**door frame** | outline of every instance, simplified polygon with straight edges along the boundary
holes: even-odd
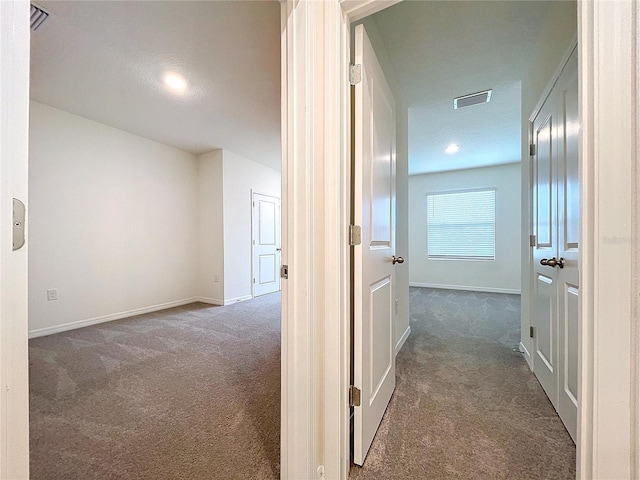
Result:
[[[256,298],[255,291],[255,285],[254,281],[256,272],[255,269],[255,249],[256,233],[254,229],[254,223],[255,195],[259,195],[275,199],[282,203],[281,198],[252,189],[250,190],[251,198],[251,241],[252,239],[251,248],[251,294],[252,298]],[[278,291],[280,291],[282,287],[282,279],[279,277],[280,273],[279,267],[277,273],[278,283]],[[280,264],[282,264],[281,255],[277,255],[280,257]],[[277,212],[281,216],[281,212]]]
[[[349,187],[350,120],[348,110],[349,24],[398,2],[367,0],[328,0],[324,2],[286,0],[282,2],[283,242],[283,262],[290,265],[291,282],[283,282],[282,445],[282,478],[346,478],[349,466],[348,417],[347,397],[349,338],[349,270],[347,238]],[[638,155],[640,74],[636,56],[640,46],[639,2],[578,2],[578,27],[580,98],[583,132],[581,143],[581,270],[580,389],[581,402],[578,414],[577,479],[608,478],[640,478],[640,399],[640,327],[634,322],[640,312],[640,246],[638,242],[640,203]],[[615,299],[614,317],[608,299]],[[611,318],[617,318],[616,328],[611,328]],[[613,214],[603,208],[615,205]]]
[[[27,191],[29,107],[29,61],[30,55],[29,2],[0,1],[0,242],[0,454],[0,479],[27,479],[29,475],[29,442],[28,337],[27,296],[27,255],[28,243],[16,251],[12,251],[12,203],[14,196],[27,204],[27,220],[28,216]]]

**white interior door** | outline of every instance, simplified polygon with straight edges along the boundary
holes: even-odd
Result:
[[[574,51],[562,73],[556,87],[558,114],[559,159],[558,166],[558,257],[563,259],[563,269],[557,269],[558,279],[558,333],[560,345],[558,351],[558,412],[575,443],[577,434],[578,377],[578,348],[579,308],[579,270],[580,202],[579,165],[580,123],[578,101],[578,71],[577,52]]]
[[[253,251],[253,297],[276,292],[280,290],[281,238],[281,203],[279,198],[253,193],[252,213]]]
[[[533,159],[533,193],[535,246],[533,252],[535,278],[533,283],[534,371],[574,441],[576,440],[578,392],[579,264],[579,221],[580,216],[579,149],[580,120],[578,110],[578,79],[577,54],[575,50],[533,123],[533,139],[536,149]]]
[[[354,222],[362,227],[360,245],[354,247],[354,386],[361,390],[361,401],[354,411],[354,463],[362,465],[395,387],[395,360],[393,340],[394,304],[395,202],[395,157],[396,153],[395,128],[395,102],[363,25],[358,25],[355,30],[355,63],[361,65],[361,80],[354,88],[354,200]]]
[[[554,100],[555,96],[551,95],[544,104],[533,123],[533,142],[536,149],[533,159],[533,232],[536,237],[536,243],[533,249],[533,268],[532,297],[534,337],[533,342],[533,364],[535,373],[553,405],[557,410],[557,338],[558,334],[557,313],[557,275],[556,268],[542,264],[557,256],[557,189],[555,189],[557,164],[557,146],[555,105]]]

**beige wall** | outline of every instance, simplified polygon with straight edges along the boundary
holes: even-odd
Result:
[[[223,166],[224,184],[223,199],[224,207],[224,300],[226,304],[251,298],[252,290],[252,191],[275,197],[281,198],[281,176],[280,172],[226,150],[222,153],[224,160]]]
[[[216,150],[198,156],[197,160],[198,168],[198,234],[198,296],[202,301],[222,305],[224,301],[224,269],[223,202],[223,150]]]
[[[40,335],[191,301],[196,291],[196,259],[192,247],[196,242],[196,159],[192,154],[35,102],[31,102],[30,122],[29,197],[29,329],[32,335]],[[57,289],[58,300],[47,301],[47,289]]]

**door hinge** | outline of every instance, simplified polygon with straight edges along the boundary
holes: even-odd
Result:
[[[530,144],[530,149],[529,153],[531,157],[532,156],[536,155],[536,145],[534,144]]]
[[[361,66],[360,64],[356,64],[354,65],[350,65],[349,77],[350,85],[354,86],[361,82],[362,78],[362,71]]]
[[[361,390],[354,386],[350,386],[349,389],[349,406],[359,407],[361,404]]]
[[[358,225],[350,225],[349,228],[349,245],[352,246],[360,245],[361,243],[361,227]]]
[[[529,333],[530,338],[534,338],[534,327],[532,326],[530,326]]]
[[[286,279],[288,279],[288,265],[282,265],[280,270],[280,274],[281,278]]]
[[[530,246],[535,248],[537,241],[536,235],[530,235],[529,241],[530,239]]]

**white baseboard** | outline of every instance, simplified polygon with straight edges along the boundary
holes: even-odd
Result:
[[[531,370],[533,371],[532,357],[531,356],[528,350],[521,341],[519,347],[521,352],[522,352],[525,359]]]
[[[407,326],[407,328],[401,337],[398,341],[395,347],[395,354],[397,357],[397,355],[404,345],[406,341],[410,335],[411,331],[410,326]]]
[[[134,316],[166,309],[181,306],[199,301],[197,297],[180,300],[130,310],[83,320],[75,321],[59,325],[32,330],[29,331],[28,338],[35,338],[98,324],[121,319]]]
[[[450,285],[414,282],[410,282],[408,286],[415,287],[422,287],[438,289],[460,290],[465,291],[474,291],[488,293],[522,294],[519,289],[513,289],[493,287],[470,286]]]
[[[253,298],[252,295],[246,295],[242,296],[229,299],[225,299],[224,304],[224,306],[230,305],[236,303],[248,300],[250,300]]]
[[[196,297],[196,301],[209,304],[218,306],[222,306],[224,305],[224,301],[219,299],[215,299],[206,297]]]

